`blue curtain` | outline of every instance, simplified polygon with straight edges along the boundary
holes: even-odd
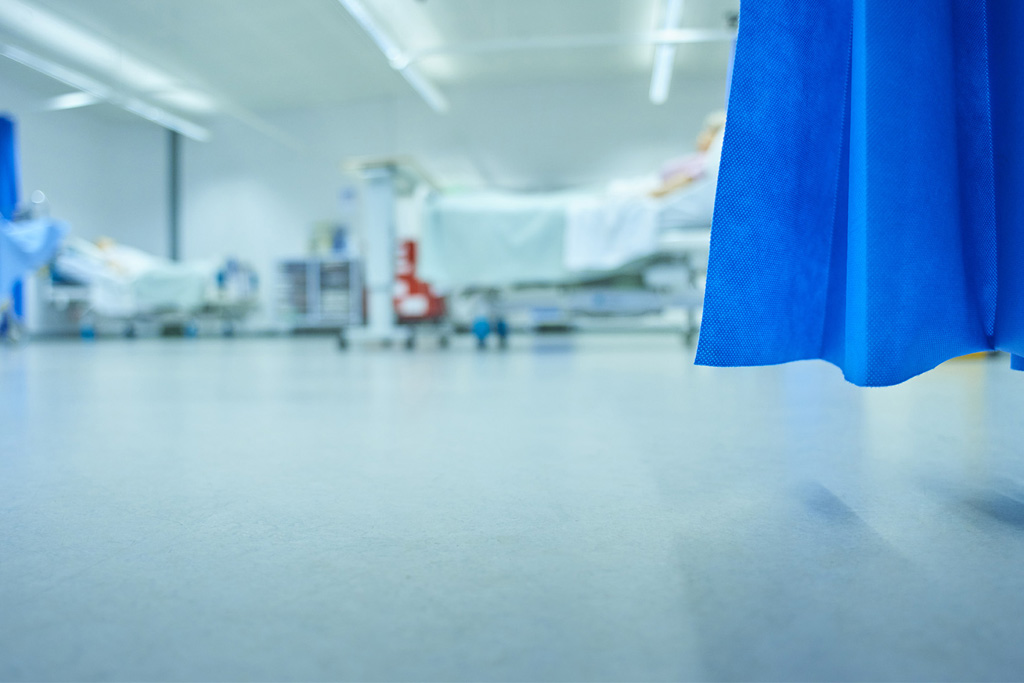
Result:
[[[0,116],[0,217],[8,220],[12,218],[18,202],[18,189],[14,123],[11,119],[5,116]]]
[[[1024,2],[1017,0],[743,0],[714,220],[706,295],[697,363],[718,366],[760,365],[819,358],[839,366],[848,380],[862,386],[895,385],[950,358],[974,351],[1000,349],[1014,353],[1014,368],[1024,364],[1024,221]]]

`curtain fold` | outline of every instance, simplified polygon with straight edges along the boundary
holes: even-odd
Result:
[[[15,212],[18,200],[18,185],[14,122],[6,116],[0,115],[0,217],[10,220]]]
[[[742,6],[713,228],[706,294],[697,363],[716,366],[763,365],[820,357],[840,367],[849,381],[862,386],[894,385],[957,355],[996,348],[1024,355],[1024,96],[1024,2],[1001,0],[746,0]]]

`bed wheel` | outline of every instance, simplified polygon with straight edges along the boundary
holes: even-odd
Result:
[[[133,324],[128,324],[125,328],[123,334],[125,338],[130,339],[135,339],[137,336],[137,330]]]
[[[340,331],[337,338],[337,345],[339,350],[344,351],[348,349],[349,345],[347,337],[344,331]]]
[[[408,350],[414,350],[416,346],[416,339],[414,335],[409,335],[411,336],[407,337],[404,343],[404,347]]]
[[[488,336],[491,334],[491,323],[486,317],[479,317],[474,320],[471,328],[471,332],[477,338],[477,348],[481,350],[486,349]]]
[[[495,322],[494,329],[498,339],[498,345],[500,349],[505,349],[508,347],[509,329],[508,323],[502,318],[498,318]]]

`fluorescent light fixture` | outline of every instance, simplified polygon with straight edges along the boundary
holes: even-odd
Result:
[[[382,32],[364,5],[358,0],[338,0],[342,5],[372,39],[392,65],[400,64],[403,58],[403,52],[389,37]]]
[[[84,66],[111,77],[132,88],[147,93],[159,90],[169,90],[177,85],[173,77],[133,57],[120,48],[77,27],[49,12],[21,0],[0,0],[0,23],[20,37],[28,39],[49,50],[67,57]]]
[[[209,131],[201,126],[134,97],[126,96],[80,73],[17,47],[0,44],[0,55],[22,64],[60,82],[80,90],[82,94],[93,97],[97,101],[107,101],[126,110],[161,126],[178,132],[196,141],[207,141],[210,137]]]
[[[656,48],[655,58],[650,87],[649,96],[652,103],[657,104],[663,104],[667,99],[669,91],[675,56],[675,46],[662,45]]]
[[[449,103],[445,97],[436,86],[422,75],[417,68],[411,65],[407,65],[398,70],[408,83],[435,112],[440,113],[446,112],[449,108]]]
[[[209,114],[219,110],[229,114],[258,131],[296,150],[305,149],[298,141],[244,109],[226,100],[189,87],[175,78],[127,54],[121,49],[24,0],[0,0],[0,28],[24,41],[36,44],[48,54],[59,55],[104,79],[103,82],[16,46],[0,42],[0,55],[22,64],[101,101],[107,101],[128,111],[196,140],[207,140],[211,136],[207,129],[161,108],[147,103],[144,99],[154,100],[177,110],[200,114]]]
[[[52,98],[45,103],[44,108],[49,111],[56,111],[74,109],[93,105],[103,100],[90,93],[79,91],[65,94]]]
[[[75,71],[14,46],[0,44],[0,54],[8,58],[73,88],[93,95],[101,99],[105,99],[111,96],[111,89],[95,80]]]
[[[674,44],[717,42],[733,41],[736,37],[736,31],[732,29],[675,28],[655,32],[653,42],[660,44]]]
[[[133,92],[158,99],[180,109],[197,113],[209,113],[216,109],[216,103],[208,95],[183,87],[178,79],[126,53],[123,49],[71,24],[59,17],[23,0],[0,0],[0,25],[19,37],[40,46],[48,52],[61,55],[101,77],[128,87]],[[95,91],[96,85],[102,90],[109,90],[108,86],[100,86],[94,81],[84,87],[68,81],[67,76],[48,74],[79,89],[105,99],[107,95]],[[61,70],[60,65],[51,65],[52,69]],[[23,61],[16,56],[11,56],[17,61]],[[33,64],[22,62],[34,68]]]
[[[414,66],[401,48],[388,36],[383,32],[360,0],[338,0],[342,5],[370,37],[388,60],[391,67],[402,75],[408,83],[435,112],[442,113],[449,109],[449,103],[441,91],[432,83]]]
[[[663,104],[667,99],[670,87],[676,51],[676,46],[672,44],[661,44],[656,48],[649,95],[651,102],[655,104]],[[683,0],[666,0],[663,27],[665,31],[677,30],[682,18]]]
[[[153,99],[171,106],[180,111],[185,111],[197,114],[211,114],[217,111],[218,105],[210,96],[202,92],[181,88],[177,88],[172,90],[153,94]]]

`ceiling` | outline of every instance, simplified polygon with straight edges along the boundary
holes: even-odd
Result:
[[[378,46],[337,0],[20,0],[49,13],[110,44],[135,59],[158,68],[192,90],[210,95],[221,108],[232,106],[249,111],[323,105],[412,92],[404,78],[391,67]],[[637,41],[661,25],[664,0],[362,0],[377,24],[408,55],[416,69],[440,89],[485,84],[514,84],[632,77],[649,80],[655,47]],[[680,45],[676,57],[676,75],[724,75],[729,53],[728,41]],[[688,0],[684,6],[682,27],[725,29],[728,15],[738,11],[739,0]],[[0,26],[0,40],[22,45],[77,69],[72,60]],[[187,114],[190,107],[166,100],[162,103]]]

